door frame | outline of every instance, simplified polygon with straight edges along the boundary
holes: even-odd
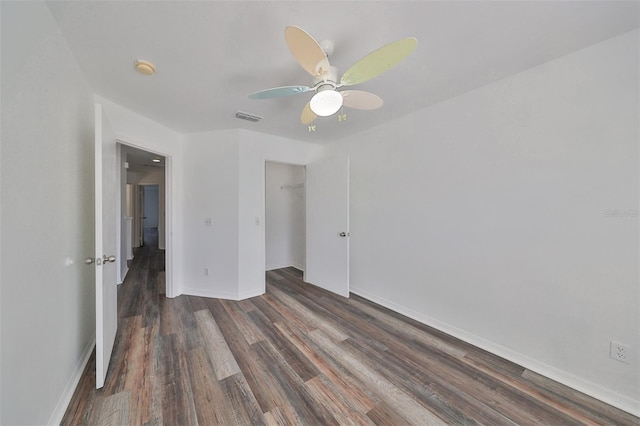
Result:
[[[302,163],[278,160],[271,159],[263,156],[261,166],[262,210],[261,214],[262,218],[261,241],[261,250],[262,292],[266,292],[266,261],[266,163],[268,162],[296,166],[301,166],[305,168],[305,219],[305,267],[303,273],[303,282],[308,283],[307,278],[308,253],[306,249],[307,239],[306,230],[308,222],[308,214],[309,214],[307,193],[308,189],[308,173],[307,168],[310,163],[321,160],[326,157],[317,158],[307,163]],[[350,256],[347,256],[347,262],[348,266],[347,273],[348,287],[349,289],[345,297],[349,297],[350,289],[350,267],[349,269]],[[350,170],[347,177],[347,185],[349,185],[349,180]],[[347,155],[347,165],[351,162]],[[347,252],[351,251],[348,245]],[[348,221],[347,229],[350,226]],[[349,221],[349,213],[347,220]],[[345,230],[349,233],[349,229]]]
[[[165,186],[165,201],[164,205],[165,211],[165,219],[164,224],[165,230],[165,293],[167,298],[172,298],[177,297],[174,284],[174,276],[175,270],[173,262],[175,250],[175,241],[173,237],[173,185],[174,178],[173,173],[173,157],[172,155],[144,145],[132,143],[116,137],[116,143],[126,146],[146,151],[152,154],[156,154],[165,158],[164,184]],[[118,243],[117,250],[121,250],[121,235],[123,223],[120,204],[117,225],[117,237]],[[122,191],[122,187],[121,174],[118,172],[119,190]],[[121,155],[118,162],[118,168],[122,163]],[[118,196],[118,201],[122,198]],[[123,255],[120,252],[119,256]]]

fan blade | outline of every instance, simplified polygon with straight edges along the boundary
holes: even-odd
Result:
[[[411,53],[417,47],[417,38],[410,37],[393,42],[378,49],[361,59],[345,72],[340,81],[341,85],[348,86],[358,84],[380,75],[399,63]]]
[[[300,93],[308,92],[311,88],[307,86],[283,86],[281,87],[275,87],[271,89],[262,90],[253,94],[249,95],[249,99],[264,99],[281,98],[287,96],[296,95]]]
[[[317,115],[312,111],[310,107],[310,103],[307,103],[303,109],[301,114],[300,119],[303,124],[311,124],[317,117]]]
[[[330,64],[324,52],[317,42],[310,35],[300,28],[293,26],[288,26],[285,30],[285,40],[292,54],[299,63],[308,73],[317,78],[321,79],[328,75],[330,71]]]
[[[249,96],[250,99],[267,99],[283,97],[304,93],[311,89],[307,86],[283,86],[264,90],[254,93]]]
[[[378,96],[372,93],[358,90],[348,90],[340,92],[343,98],[343,106],[355,109],[364,110],[371,110],[379,108],[383,105],[383,100]]]

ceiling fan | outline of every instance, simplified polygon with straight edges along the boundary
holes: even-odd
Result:
[[[344,107],[363,110],[373,110],[382,106],[383,100],[378,96],[372,93],[358,90],[337,90],[344,87],[351,86],[367,81],[381,74],[396,65],[409,55],[417,47],[417,39],[412,37],[401,39],[386,45],[372,52],[357,62],[346,71],[338,81],[337,69],[329,63],[328,56],[333,53],[333,43],[329,41],[318,42],[301,28],[294,26],[288,26],[285,30],[285,40],[292,54],[299,63],[314,78],[312,86],[285,86],[263,90],[250,95],[249,99],[267,99],[284,97],[309,92],[316,92],[303,109],[299,120],[304,124],[309,125],[319,116],[331,116]],[[347,115],[340,114],[339,121],[343,121]],[[309,131],[315,130],[315,126],[310,126]]]

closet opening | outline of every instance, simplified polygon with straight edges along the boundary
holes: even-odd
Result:
[[[270,271],[285,268],[294,268],[304,273],[305,268],[305,246],[306,242],[305,233],[305,207],[306,202],[305,183],[305,166],[271,162],[266,161],[265,166],[265,270]]]

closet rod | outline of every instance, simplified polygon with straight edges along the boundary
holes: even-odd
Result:
[[[299,183],[301,184],[287,185],[283,185],[281,186],[281,190],[284,189],[291,189],[300,188],[304,187],[304,183]]]

